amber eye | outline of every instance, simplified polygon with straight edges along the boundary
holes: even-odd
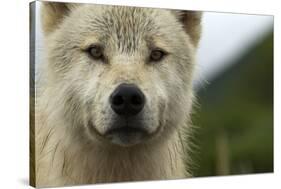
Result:
[[[93,57],[95,59],[102,59],[103,57],[103,48],[101,46],[97,45],[95,45],[91,46],[88,50],[88,51],[92,58]]]
[[[150,56],[150,61],[159,61],[163,59],[163,58],[166,54],[163,50],[157,49],[156,50],[152,50]]]

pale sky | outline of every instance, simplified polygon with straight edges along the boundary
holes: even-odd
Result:
[[[203,18],[202,23],[203,29],[202,36],[197,56],[197,68],[195,76],[195,84],[198,85],[204,84],[206,80],[208,81],[216,74],[228,67],[235,59],[240,57],[243,52],[263,38],[267,33],[273,29],[273,16],[254,15],[240,14],[224,13],[210,12],[205,12]]]

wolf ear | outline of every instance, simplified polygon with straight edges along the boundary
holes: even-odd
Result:
[[[183,24],[183,27],[187,34],[190,36],[191,40],[195,47],[197,47],[201,36],[201,22],[202,12],[198,11],[187,11],[183,10],[185,11],[175,11],[176,16],[180,22],[181,23]]]
[[[77,6],[76,4],[72,3],[68,3],[48,2],[42,2],[41,12],[42,28],[45,35],[47,35],[55,30],[63,20],[65,16],[69,15],[69,14],[74,7]]]

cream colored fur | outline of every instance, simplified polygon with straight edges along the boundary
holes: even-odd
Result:
[[[191,130],[190,115],[193,100],[192,81],[196,50],[200,36],[200,13],[185,11],[175,11],[159,9],[123,7],[111,6],[50,3],[43,3],[42,14],[42,21],[45,37],[45,61],[40,69],[40,76],[37,90],[35,115],[36,169],[36,186],[58,186],[97,183],[185,178],[191,176],[185,164],[184,158],[189,158],[186,152],[189,147],[188,136]],[[122,82],[134,82],[143,90],[148,99],[145,109],[145,122],[150,131],[156,133],[148,141],[129,147],[124,147],[108,143],[102,137],[92,134],[87,126],[87,120],[92,120],[97,130],[101,133],[107,127],[108,119],[112,113],[107,103],[108,97],[115,87]],[[80,50],[99,39],[97,38],[106,33],[110,66],[99,62],[93,62]],[[171,53],[163,62],[152,65],[146,64],[144,58],[147,54],[147,47],[143,40],[145,36],[152,37],[151,42],[166,49]],[[131,50],[134,46],[135,50]]]

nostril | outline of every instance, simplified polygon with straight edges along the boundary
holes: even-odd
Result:
[[[113,97],[115,98],[112,99],[112,104],[116,105],[114,106],[119,106],[123,104],[124,104],[124,100],[122,96],[121,95],[117,95]]]
[[[134,105],[139,106],[137,105],[142,105],[143,103],[143,98],[139,95],[133,95],[131,98],[131,104]]]

